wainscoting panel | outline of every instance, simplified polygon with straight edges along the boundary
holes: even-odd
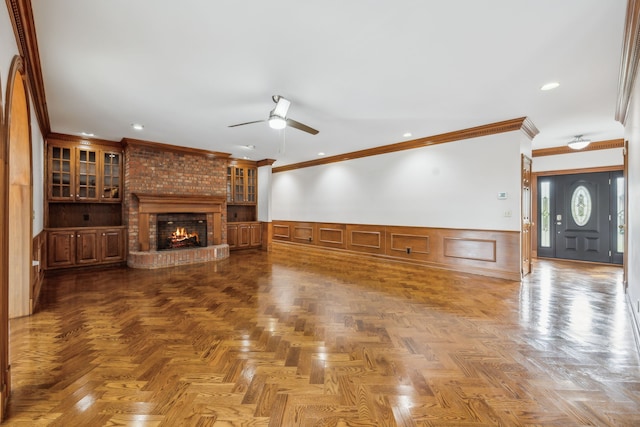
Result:
[[[323,223],[321,224],[317,224],[317,232],[318,240],[317,244],[320,246],[331,247],[345,249],[346,247],[346,225],[342,224],[327,224]]]
[[[385,255],[385,244],[384,237],[385,233],[384,226],[356,225],[350,225],[346,225],[348,239],[347,244],[347,249],[358,252],[363,252],[372,254]]]
[[[520,233],[516,231],[472,230],[374,225],[327,223],[316,223],[288,221],[273,221],[273,242],[301,243],[325,248],[329,250],[344,250],[369,256],[382,257],[401,261],[424,264],[435,267],[512,280],[520,280]]]
[[[46,257],[46,244],[45,233],[44,230],[34,237],[32,241],[32,254],[31,283],[31,313],[34,313],[36,307],[39,299],[39,296],[44,277],[44,269]]]
[[[292,241],[300,243],[314,243],[314,224],[310,223],[299,223],[293,226],[293,232]]]
[[[483,261],[496,262],[496,240],[467,239],[461,238],[450,238],[448,237],[444,239],[444,256],[471,260],[479,260]]]
[[[274,238],[280,240],[290,240],[290,225],[285,223],[282,223],[278,224],[272,223],[273,235]]]

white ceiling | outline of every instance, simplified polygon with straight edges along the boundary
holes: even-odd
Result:
[[[614,120],[626,5],[626,0],[348,0],[180,0],[31,0],[52,132],[75,134],[91,132],[101,139],[117,140],[126,137],[230,153],[235,157],[272,158],[277,166],[318,158],[318,152],[334,155],[526,116],[541,130],[532,143],[534,149],[564,145],[578,133],[597,141],[624,137],[622,125]],[[287,116],[321,131],[315,136],[290,128],[285,131],[271,130],[265,122],[229,129],[232,124],[268,118],[276,93],[293,101]],[[562,85],[545,93],[538,88],[551,80]],[[143,123],[144,131],[133,131],[131,123]],[[404,132],[412,132],[412,138],[403,138]],[[255,151],[242,148],[254,144]]]

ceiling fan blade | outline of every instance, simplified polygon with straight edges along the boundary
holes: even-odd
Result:
[[[287,118],[286,121],[287,125],[294,128],[298,129],[311,134],[315,135],[319,133],[319,131],[299,122],[296,121],[292,119]]]
[[[240,126],[257,123],[261,122],[265,122],[267,120],[256,120],[258,121],[253,121],[249,122],[241,123],[228,126],[229,127],[235,127]]]

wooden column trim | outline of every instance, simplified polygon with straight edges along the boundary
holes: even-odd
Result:
[[[31,4],[31,0],[6,0],[19,52],[25,62],[25,69],[27,77],[27,82],[29,87],[40,129],[42,135],[47,135],[51,130],[43,80],[35,27]]]
[[[635,82],[640,54],[640,5],[638,0],[628,0],[627,4],[626,19],[623,40],[623,47],[618,86],[618,95],[615,115],[615,119],[624,125],[626,124],[629,106]]]

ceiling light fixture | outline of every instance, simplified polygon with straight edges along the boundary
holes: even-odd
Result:
[[[557,82],[549,82],[540,87],[540,90],[545,91],[553,90],[554,89],[558,87],[559,87],[560,84]]]
[[[284,129],[286,126],[286,121],[283,117],[279,116],[276,114],[272,113],[270,116],[268,121],[269,125],[272,129]]]
[[[323,156],[326,154],[324,152],[320,152],[316,154],[319,156]]]
[[[82,132],[81,134],[84,136],[88,137],[92,137],[96,135],[94,133]]]
[[[131,125],[134,130],[140,131],[144,129],[144,125],[135,123]]]
[[[403,134],[403,137],[407,138],[412,136],[413,135],[409,132],[407,132]]]
[[[585,148],[589,145],[591,141],[589,139],[585,139],[584,140],[583,135],[576,135],[574,139],[567,144],[569,148],[573,149],[574,150],[580,150]]]

